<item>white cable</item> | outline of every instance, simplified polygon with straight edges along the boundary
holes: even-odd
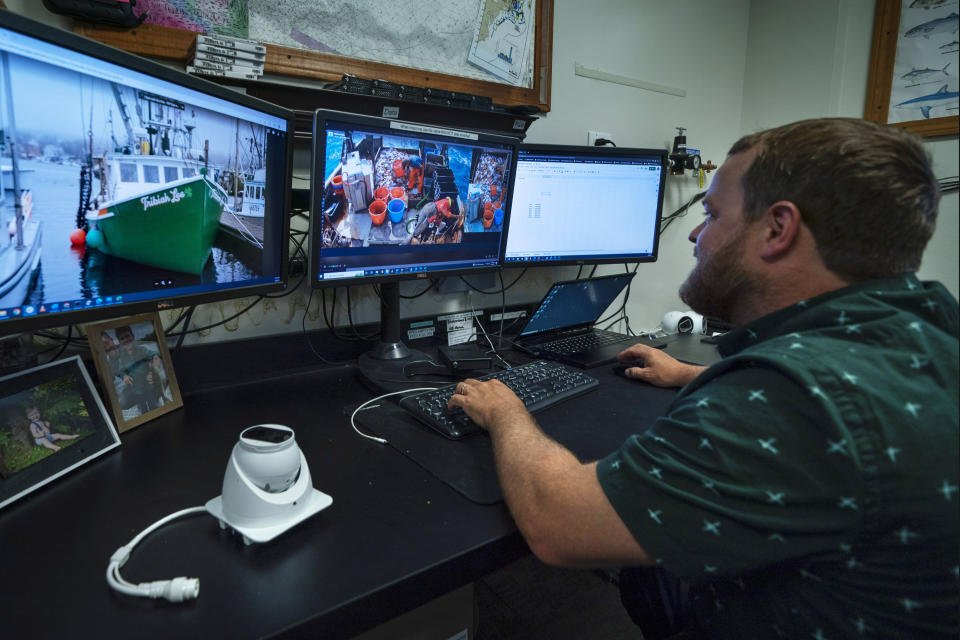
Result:
[[[198,578],[177,577],[173,579],[135,584],[126,581],[120,574],[120,569],[128,560],[133,549],[144,537],[172,520],[187,515],[198,513],[207,513],[206,507],[193,507],[176,512],[165,517],[146,528],[125,545],[117,549],[110,558],[106,574],[107,581],[111,588],[128,595],[155,598],[164,598],[171,602],[179,602],[197,598],[199,594],[199,582]]]
[[[472,290],[468,290],[468,299],[470,303],[472,318],[475,323],[479,326],[492,350],[487,353],[492,353],[505,365],[507,369],[511,369],[513,367],[508,362],[501,357],[481,322],[476,319],[476,313],[472,301]],[[501,328],[503,316],[501,313]],[[502,327],[501,329],[501,342],[502,340]]]
[[[366,407],[371,403],[375,402],[383,398],[390,396],[420,391],[433,391],[437,388],[432,387],[428,388],[415,388],[383,394],[365,402],[357,407],[351,415],[350,420],[351,425],[357,434],[365,438],[384,444],[388,444],[388,440],[363,433],[357,427],[354,420],[355,415],[360,411],[366,408],[375,408],[380,405],[375,405],[371,407]]]

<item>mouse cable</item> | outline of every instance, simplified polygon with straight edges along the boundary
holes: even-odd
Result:
[[[127,581],[120,575],[120,570],[129,558],[133,549],[144,537],[172,520],[187,515],[207,512],[206,507],[192,507],[168,515],[145,529],[125,545],[117,549],[111,556],[106,573],[106,578],[110,587],[117,591],[128,595],[153,598],[163,598],[171,602],[181,602],[197,598],[199,594],[199,578],[177,577],[172,579],[134,584]]]
[[[415,392],[423,392],[436,390],[436,388],[430,387],[418,387],[389,393],[378,396],[367,401],[358,406],[352,413],[350,417],[350,422],[352,427],[357,434],[365,438],[384,444],[389,444],[386,439],[366,434],[360,431],[357,427],[354,419],[357,413],[362,410],[375,408],[380,405],[366,406],[385,397]]]

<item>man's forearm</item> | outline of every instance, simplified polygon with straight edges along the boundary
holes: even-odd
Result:
[[[564,478],[581,469],[582,465],[571,452],[544,434],[530,414],[525,411],[512,414],[503,419],[490,430],[498,476],[507,504],[516,523],[531,547],[535,547],[540,539],[549,535],[547,528],[558,520],[552,509],[563,508],[557,502],[560,478]]]

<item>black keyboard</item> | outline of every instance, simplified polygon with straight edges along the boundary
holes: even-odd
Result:
[[[556,362],[539,360],[477,378],[483,380],[498,379],[516,393],[531,413],[539,412],[573,397],[597,388],[600,384],[596,378]],[[404,397],[398,405],[419,420],[448,438],[458,440],[481,429],[459,408],[452,412],[447,409],[447,402],[456,389],[456,383],[427,392]]]
[[[628,340],[629,336],[623,334],[601,330],[593,330],[589,332],[568,337],[556,339],[542,344],[541,348],[547,351],[563,355],[568,355],[594,349],[598,347]]]

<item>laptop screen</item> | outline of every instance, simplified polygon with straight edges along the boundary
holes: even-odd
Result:
[[[635,274],[633,272],[580,280],[562,281],[554,284],[519,335],[530,336],[550,331],[594,323],[631,281]]]

